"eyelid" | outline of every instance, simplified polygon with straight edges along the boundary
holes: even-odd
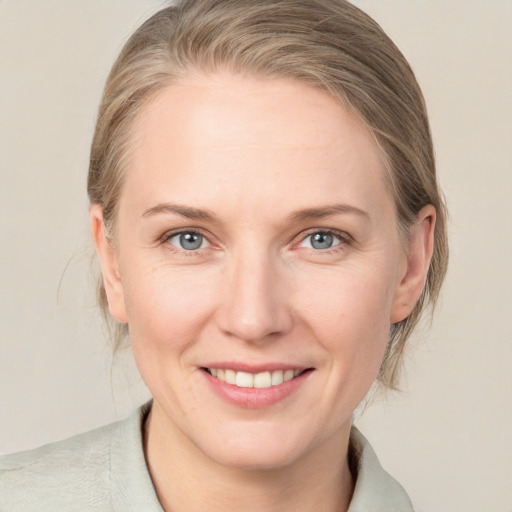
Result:
[[[335,236],[348,243],[354,240],[349,234],[343,231],[331,228],[313,228],[307,230],[303,232],[297,236],[298,241],[302,241],[307,238],[307,237],[317,233],[321,233],[330,234]]]
[[[174,229],[167,231],[160,237],[158,241],[162,244],[166,244],[173,247],[174,250],[179,251],[190,254],[196,253],[200,251],[205,249],[212,248],[216,245],[211,241],[211,236],[202,229],[195,227],[186,227],[184,228],[180,228]],[[200,248],[196,250],[188,250],[182,249],[172,244],[168,243],[170,239],[176,236],[185,233],[194,233],[199,235],[203,237],[206,241],[208,243],[208,247]]]
[[[296,238],[297,241],[293,243],[293,249],[297,249],[301,248],[300,244],[304,242],[309,236],[319,233],[329,234],[334,236],[339,239],[340,239],[340,243],[326,249],[318,249],[310,248],[318,254],[322,253],[327,254],[330,252],[335,251],[353,242],[353,238],[346,232],[331,228],[311,228],[299,234]],[[310,249],[303,246],[303,249]]]
[[[329,250],[345,244],[352,244],[354,240],[347,232],[331,228],[311,228],[304,231],[295,237],[295,241],[292,244],[292,248],[296,249],[307,237],[317,233],[324,233],[333,235],[340,239],[341,243],[329,249],[321,250],[314,250],[317,252],[328,252]],[[211,241],[212,236],[201,228],[195,227],[184,227],[169,230],[159,237],[158,242],[162,244],[165,244],[173,237],[183,233],[196,233],[202,236],[207,242],[209,246],[202,249],[198,249],[194,251],[187,251],[176,246],[172,246],[178,251],[182,251],[190,254],[209,248],[216,248],[216,245]]]

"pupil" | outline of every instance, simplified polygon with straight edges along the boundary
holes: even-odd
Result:
[[[183,248],[187,250],[194,250],[200,248],[202,243],[202,236],[196,233],[185,233],[180,236],[180,243]]]
[[[331,247],[333,242],[333,236],[328,233],[317,233],[313,235],[311,244],[313,248],[318,249],[327,249]]]

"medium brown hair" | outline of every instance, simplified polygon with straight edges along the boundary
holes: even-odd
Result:
[[[378,379],[389,388],[396,386],[405,343],[426,306],[435,304],[447,268],[448,254],[445,205],[437,184],[432,141],[424,100],[413,72],[402,54],[374,20],[346,0],[184,0],[158,12],[143,24],[126,43],[107,80],[92,143],[88,181],[88,192],[91,203],[101,204],[107,234],[115,241],[114,226],[123,181],[125,162],[128,157],[127,142],[134,119],[143,107],[163,89],[191,72],[212,72],[223,69],[252,76],[298,80],[327,92],[356,114],[374,136],[384,156],[388,173],[388,180],[395,202],[398,225],[404,239],[422,207],[429,204],[435,207],[437,214],[434,251],[424,290],[412,313],[404,320],[391,326],[389,342]],[[106,292],[100,280],[99,293],[102,309],[107,312]],[[126,333],[126,326],[116,324],[116,346]]]

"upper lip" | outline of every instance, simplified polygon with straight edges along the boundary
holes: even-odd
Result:
[[[289,370],[298,370],[303,371],[312,367],[301,365],[291,364],[272,362],[255,364],[251,363],[231,361],[223,361],[217,362],[218,361],[200,365],[204,368],[217,369],[227,369],[255,374],[261,373],[267,371],[276,371],[280,370],[284,371]]]

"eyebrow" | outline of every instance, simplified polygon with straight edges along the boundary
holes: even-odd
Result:
[[[369,219],[370,217],[366,211],[354,206],[346,204],[336,204],[332,205],[327,205],[322,207],[318,207],[299,210],[290,214],[289,219],[293,222],[297,222],[312,219],[318,219],[340,214],[354,214]]]
[[[337,204],[333,205],[328,205],[320,207],[302,209],[288,214],[289,221],[294,222],[298,222],[311,219],[318,219],[340,214],[354,214],[369,219],[369,214],[365,211],[352,205],[344,204]],[[179,215],[189,219],[211,222],[216,221],[216,215],[210,210],[195,208],[172,203],[162,203],[148,209],[143,213],[142,217],[148,217],[163,213],[169,213]]]
[[[214,221],[216,217],[214,213],[209,210],[194,208],[182,205],[171,203],[162,203],[148,209],[143,213],[142,217],[148,217],[163,213],[170,213],[179,215],[189,219],[197,220],[210,221],[210,222]]]

